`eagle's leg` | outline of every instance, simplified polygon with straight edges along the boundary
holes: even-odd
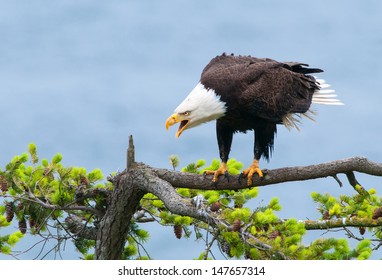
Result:
[[[222,122],[219,120],[217,120],[216,125],[217,138],[219,149],[219,153],[221,161],[221,164],[219,168],[215,171],[205,171],[205,173],[203,174],[210,175],[214,175],[213,180],[214,183],[217,183],[220,175],[224,175],[229,181],[229,176],[227,166],[228,157],[230,150],[232,142],[233,135],[233,131]]]
[[[259,160],[255,159],[250,166],[246,169],[242,171],[241,176],[247,177],[247,185],[250,186],[252,185],[252,178],[255,173],[261,178],[263,177],[263,173],[259,167]]]
[[[273,151],[274,136],[276,132],[276,123],[270,122],[264,122],[256,127],[254,131],[255,133],[254,155],[254,159],[250,167],[244,170],[241,175],[247,177],[247,186],[251,186],[253,181],[252,180],[252,176],[256,173],[261,178],[263,177],[263,173],[259,167],[259,161],[262,156],[266,159],[269,160],[272,149]]]
[[[214,175],[213,178],[213,182],[215,183],[217,182],[220,175],[225,175],[226,178],[228,178],[228,171],[227,166],[225,162],[222,162],[219,168],[216,170],[215,171],[207,170],[203,173],[206,175]]]

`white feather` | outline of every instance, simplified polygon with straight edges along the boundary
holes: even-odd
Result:
[[[328,88],[332,85],[329,84],[322,84],[324,85],[320,85],[321,89]]]
[[[320,89],[315,91],[312,98],[312,103],[318,104],[331,105],[345,105],[338,99],[337,99],[333,97],[337,97],[337,95],[332,93],[336,92],[335,91],[334,89],[327,89],[331,86],[330,85],[325,83],[325,80],[321,79],[316,79],[316,80],[320,87]]]
[[[220,100],[220,96],[216,94],[213,89],[206,89],[203,84],[199,82],[196,86],[179,106],[175,109],[175,113],[181,114],[185,112],[189,112],[190,116],[190,122],[187,128],[195,127],[200,124],[214,120],[219,118],[225,115],[226,111],[226,103]]]
[[[335,98],[338,95],[334,94],[335,90],[330,88],[330,84],[326,84],[325,80],[321,79],[316,79],[316,81],[319,85],[320,89],[314,92],[312,98],[312,103],[318,104],[331,105],[344,105],[339,99]],[[288,114],[283,117],[283,123],[289,130],[293,128],[300,130],[299,127],[301,124],[301,117],[305,117],[313,121],[314,121],[315,112],[310,109],[306,112],[301,114],[301,113]]]

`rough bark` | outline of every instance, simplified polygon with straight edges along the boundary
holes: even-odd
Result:
[[[145,193],[134,185],[134,176],[130,176],[128,173],[122,176],[119,184],[115,188],[113,192],[106,212],[99,225],[96,237],[95,258],[98,259],[106,259],[110,260],[121,259],[128,232],[131,224],[131,220],[139,205],[139,203],[144,194]]]
[[[131,136],[130,139],[128,153],[128,169],[124,172],[113,178],[113,182],[115,187],[109,199],[109,203],[105,214],[101,220],[99,226],[96,236],[95,259],[106,259],[110,260],[121,259],[132,218],[138,207],[141,199],[145,193],[136,182],[136,180],[139,176],[136,171],[139,170],[134,163],[134,148]]]
[[[329,177],[333,177],[339,182],[337,175],[342,173],[346,175],[350,184],[354,187],[358,183],[355,179],[353,171],[375,176],[382,176],[382,164],[373,162],[363,157],[353,157],[346,159],[338,160],[314,165],[295,167],[288,167],[270,170],[263,170],[264,177],[260,178],[255,175],[253,179],[253,185],[258,187],[263,186],[276,184],[293,181],[301,181]],[[248,188],[246,179],[239,180],[239,176],[230,176],[229,181],[222,175],[217,183],[213,183],[210,176],[203,176],[196,174],[190,174],[167,170],[168,169],[153,169],[158,177],[166,181],[176,188],[180,187],[193,189],[216,190],[223,190],[227,189],[234,190]]]

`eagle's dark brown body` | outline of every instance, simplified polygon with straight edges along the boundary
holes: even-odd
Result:
[[[306,64],[291,62],[281,63],[271,59],[263,59],[247,56],[229,56],[224,54],[213,59],[203,70],[200,81],[206,88],[214,90],[226,104],[227,110],[224,117],[217,119],[216,127],[220,155],[222,162],[227,162],[231,146],[233,134],[237,132],[245,132],[249,130],[254,130],[255,134],[254,157],[257,161],[262,156],[268,160],[272,151],[277,124],[281,124],[287,115],[298,113],[305,113],[311,105],[313,93],[320,89],[314,77],[307,74],[321,72],[321,69],[307,68]]]

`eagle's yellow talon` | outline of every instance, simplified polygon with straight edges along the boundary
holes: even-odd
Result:
[[[213,179],[212,181],[216,183],[217,182],[220,175],[224,175],[228,172],[227,171],[226,163],[223,163],[222,161],[220,168],[215,171],[209,170],[207,170],[203,173],[206,175],[214,175]]]
[[[244,170],[243,169],[242,175],[246,177],[247,177],[247,185],[250,186],[252,185],[252,177],[256,172],[261,179],[263,177],[263,173],[259,167],[258,162],[259,164],[258,160],[254,160],[250,166],[250,167]]]

